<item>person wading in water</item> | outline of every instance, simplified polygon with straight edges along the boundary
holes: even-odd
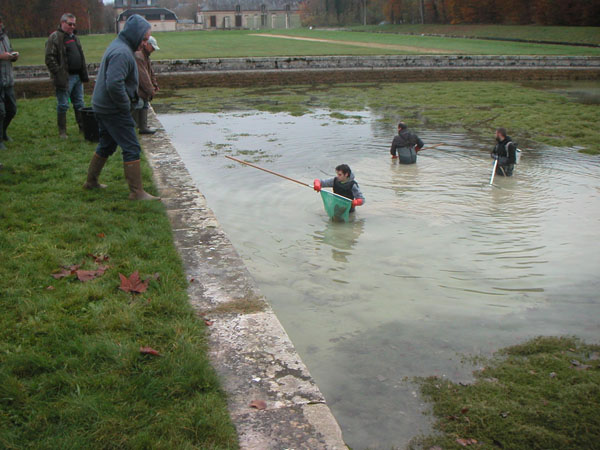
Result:
[[[390,150],[393,159],[398,158],[401,164],[412,164],[416,163],[418,153],[424,145],[423,141],[415,134],[410,131],[404,122],[400,122],[398,125],[398,135],[394,137]]]
[[[495,137],[497,142],[491,153],[491,158],[499,160],[496,169],[496,174],[509,177],[513,175],[514,166],[516,162],[516,156],[517,146],[507,134],[506,128],[501,127],[496,129],[496,135]]]

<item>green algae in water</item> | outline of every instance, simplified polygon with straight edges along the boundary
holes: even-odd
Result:
[[[555,146],[576,147],[587,153],[600,155],[600,135],[597,131],[597,125],[600,121],[600,106],[595,103],[579,103],[564,93],[565,87],[559,92],[549,91],[517,83],[499,82],[437,82],[433,83],[344,84],[338,85],[277,87],[185,89],[174,92],[164,92],[169,96],[156,98],[152,104],[158,113],[177,112],[202,112],[257,111],[277,113],[283,112],[298,117],[318,109],[329,109],[334,118],[344,119],[360,117],[339,112],[371,110],[380,115],[383,122],[394,123],[402,119],[415,128],[424,126],[455,131],[466,131],[482,138],[489,139],[496,127],[503,126],[523,145],[547,144]],[[575,90],[578,83],[574,82],[569,85]]]

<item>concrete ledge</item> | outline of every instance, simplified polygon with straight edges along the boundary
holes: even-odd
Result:
[[[158,132],[154,136],[142,136],[142,144],[153,171],[153,175],[172,225],[175,244],[182,258],[187,276],[194,280],[189,287],[190,300],[197,314],[213,323],[208,328],[210,358],[228,396],[229,411],[237,430],[242,449],[345,449],[340,428],[328,407],[323,396],[277,318],[257,288],[246,268],[199,191],[177,152],[164,132]],[[253,400],[264,400],[267,406],[263,411],[249,407]],[[160,125],[153,114],[151,120],[154,126]]]

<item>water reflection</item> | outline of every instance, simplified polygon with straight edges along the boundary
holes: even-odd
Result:
[[[401,447],[417,433],[429,431],[429,422],[410,376],[435,375],[468,380],[471,368],[461,365],[461,354],[489,354],[497,349],[539,334],[574,334],[596,342],[600,325],[598,234],[600,223],[600,163],[598,158],[579,154],[573,149],[526,149],[513,178],[496,177],[494,188],[488,185],[492,164],[489,153],[492,142],[482,142],[461,134],[416,130],[426,144],[445,143],[440,148],[420,151],[417,165],[400,165],[390,161],[389,148],[396,126],[367,111],[347,113],[362,118],[333,119],[329,111],[319,110],[301,117],[264,113],[237,113],[164,115],[160,118],[203,193],[275,311],[328,400],[349,444],[356,449]],[[228,163],[225,154],[253,161],[297,179],[310,181],[344,162],[350,165],[367,200],[349,224],[329,223],[318,193],[250,168]]]
[[[313,236],[316,243],[332,246],[331,253],[333,260],[344,263],[348,261],[348,257],[352,255],[352,250],[358,242],[360,236],[364,230],[364,219],[358,219],[353,215],[348,223],[343,223],[331,221],[327,221],[324,230],[314,232]]]

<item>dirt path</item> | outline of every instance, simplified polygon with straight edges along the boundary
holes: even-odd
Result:
[[[421,47],[390,44],[371,43],[354,41],[345,41],[325,39],[292,36],[273,34],[252,34],[252,36],[267,37],[315,42],[362,47],[372,48],[376,48],[392,50],[413,52],[420,53],[446,54],[455,52],[452,51]]]

